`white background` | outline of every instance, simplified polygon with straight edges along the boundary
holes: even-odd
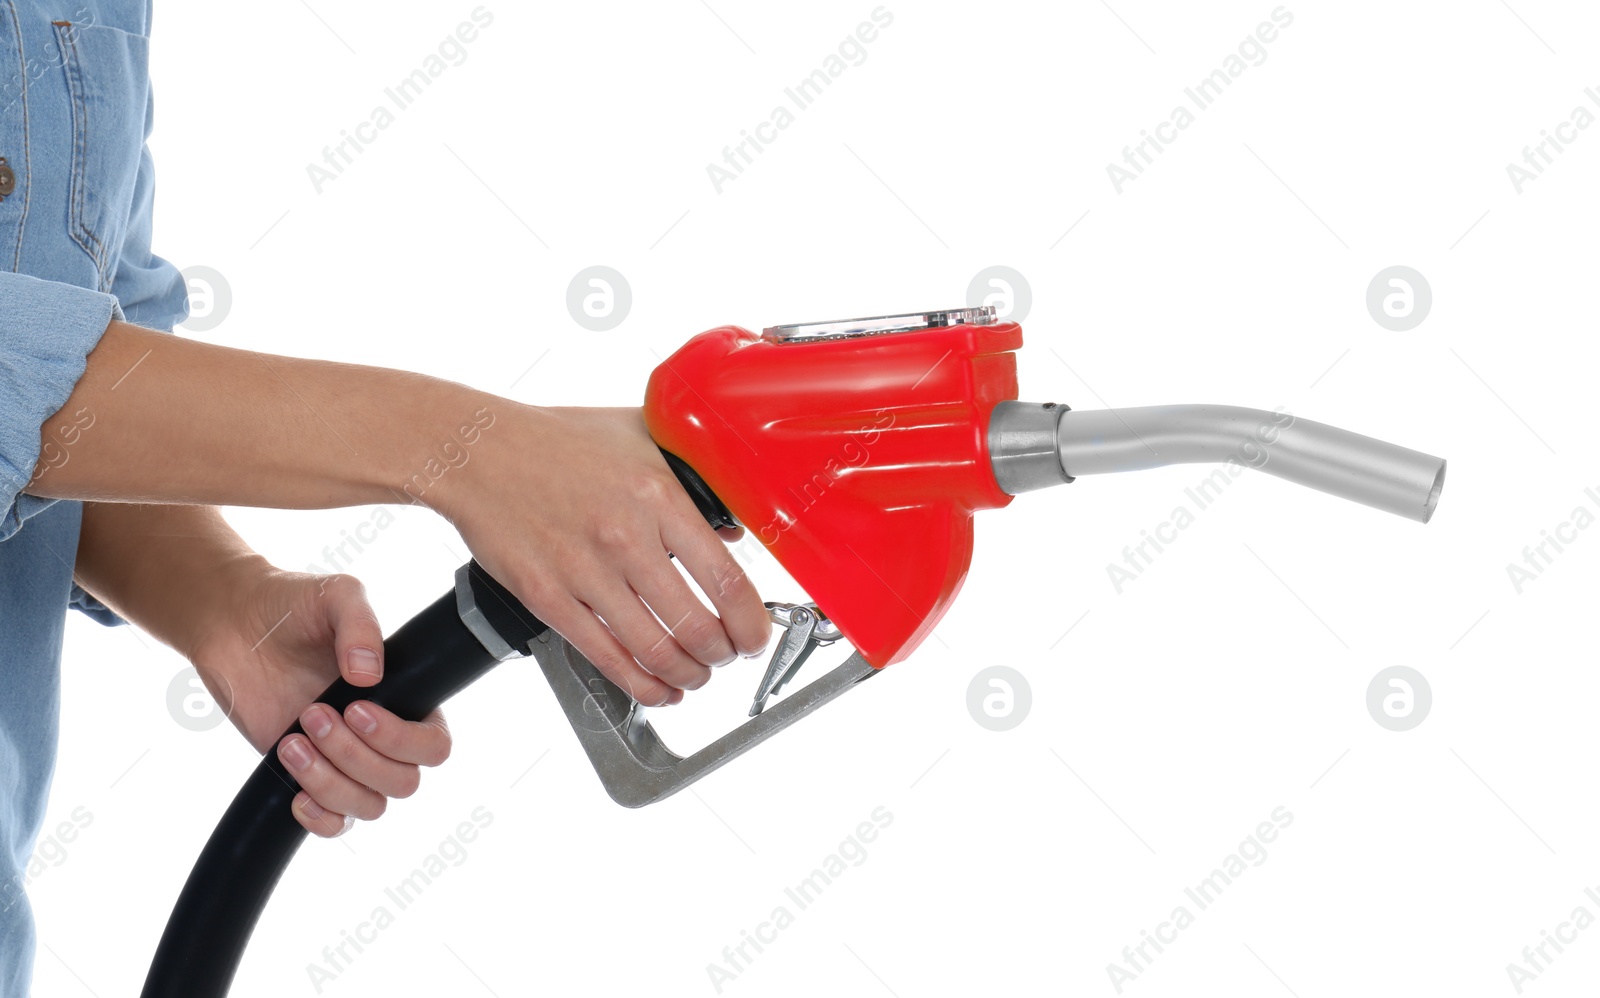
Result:
[[[713,994],[707,971],[880,805],[893,824],[722,993],[752,995],[1117,994],[1106,971],[1279,806],[1291,826],[1123,992],[1141,995],[1515,995],[1506,969],[1598,886],[1593,608],[1600,531],[1587,531],[1518,595],[1505,572],[1600,486],[1594,443],[1594,212],[1600,129],[1590,128],[1518,195],[1504,169],[1600,87],[1594,11],[1549,0],[1447,4],[1289,3],[1294,24],[1121,195],[1105,173],[1274,9],[1259,3],[888,4],[894,23],[741,177],[716,194],[705,169],[870,16],[871,0],[773,5],[734,0],[599,5],[489,4],[494,24],[337,180],[316,194],[306,171],[472,12],[473,4],[312,0],[310,5],[156,5],[157,252],[225,274],[234,304],[208,342],[424,371],[539,404],[632,404],[657,359],[700,330],[958,305],[982,267],[1013,266],[1033,289],[1020,365],[1023,397],[1081,408],[1204,401],[1289,410],[1447,457],[1451,470],[1435,520],[1425,527],[1253,474],[1241,479],[1119,596],[1105,572],[1203,476],[1195,467],[1080,481],[981,516],[967,588],[937,633],[914,657],[686,793],[636,813],[608,801],[532,663],[508,664],[448,705],[456,755],[381,821],[303,848],[257,929],[234,995],[315,995],[306,972],[480,805],[494,822],[323,994]],[[67,640],[61,757],[47,830],[82,806],[93,821],[30,888],[41,926],[38,995],[135,994],[189,865],[255,757],[228,725],[195,734],[168,716],[165,691],[183,660],[130,628],[106,630],[74,615]],[[465,550],[444,522],[407,509],[354,563],[389,629],[444,591]],[[303,569],[372,510],[229,512],[240,531],[283,566]],[[1418,668],[1432,684],[1433,713],[1407,733],[1385,731],[1366,712],[1367,683],[1391,664]],[[1366,311],[1367,282],[1394,263],[1416,268],[1432,283],[1433,312],[1410,332],[1386,331]],[[996,663],[1021,669],[1032,686],[1032,713],[1011,732],[986,731],[967,714],[968,682]],[[635,304],[616,330],[588,332],[566,310],[567,281],[597,262],[626,274]],[[732,667],[661,726],[689,740],[738,722],[760,667]],[[1587,930],[1529,988],[1542,997],[1584,993],[1600,975],[1600,929]],[[755,570],[768,600],[801,596],[765,560]]]

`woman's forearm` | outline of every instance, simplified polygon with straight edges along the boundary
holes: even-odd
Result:
[[[28,493],[71,499],[315,508],[382,502],[429,502],[430,472],[480,411],[500,400],[456,384],[416,374],[362,366],[275,356],[197,342],[114,321],[88,359],[87,367],[65,406],[43,426],[41,459]]]
[[[198,631],[224,613],[232,580],[259,573],[266,563],[224,520],[216,508],[190,505],[86,502],[73,574],[77,582],[109,608],[185,655],[202,635]]]

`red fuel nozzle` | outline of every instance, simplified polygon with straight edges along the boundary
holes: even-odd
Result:
[[[957,595],[971,560],[974,510],[1006,506],[1012,498],[996,484],[988,443],[989,415],[997,403],[1017,398],[1015,354],[1023,341],[1019,324],[988,322],[869,332],[785,326],[758,335],[731,325],[699,334],[659,365],[650,378],[643,411],[655,442],[691,465],[735,516],[770,552],[870,664],[880,668],[907,656],[926,638]]]

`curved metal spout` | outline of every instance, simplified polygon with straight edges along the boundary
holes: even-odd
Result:
[[[1017,402],[1002,402],[992,414],[989,436],[991,456],[999,485],[1011,494],[1070,481],[1076,476],[1137,470],[1174,464],[1234,462],[1309,487],[1424,523],[1431,518],[1444,482],[1445,459],[1281,412],[1217,405],[1194,404],[1083,411]]]

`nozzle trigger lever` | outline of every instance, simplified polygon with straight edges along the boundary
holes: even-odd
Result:
[[[749,716],[754,717],[762,712],[768,699],[782,690],[816,648],[831,644],[841,636],[840,631],[813,603],[801,604],[767,603],[766,607],[773,622],[785,628],[754,696]]]

